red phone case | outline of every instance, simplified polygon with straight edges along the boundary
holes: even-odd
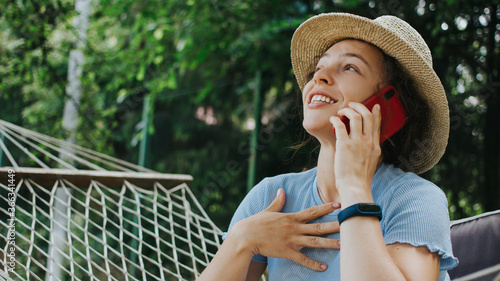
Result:
[[[379,92],[373,95],[363,102],[363,103],[370,112],[375,104],[380,104],[382,119],[381,128],[380,143],[389,138],[403,127],[406,123],[407,119],[407,115],[396,90],[392,85],[387,86]],[[345,124],[348,135],[350,132],[349,119],[343,115],[340,120]]]

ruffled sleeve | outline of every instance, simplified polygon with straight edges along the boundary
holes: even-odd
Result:
[[[381,222],[383,231],[384,239],[387,245],[395,243],[406,243],[415,246],[425,246],[432,252],[437,252],[440,257],[440,270],[449,270],[453,268],[458,264],[458,260],[453,256],[450,234],[450,225],[447,199],[443,191],[430,182],[418,177],[416,175],[400,178],[397,182],[393,184],[394,188],[387,195],[382,205],[383,211],[383,218]]]

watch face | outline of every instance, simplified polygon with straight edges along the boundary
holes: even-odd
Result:
[[[358,207],[359,211],[366,212],[378,212],[380,211],[380,207],[378,205],[374,204],[359,204]]]

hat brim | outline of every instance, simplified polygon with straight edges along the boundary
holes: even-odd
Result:
[[[313,17],[303,23],[296,31],[292,39],[291,48],[292,67],[301,90],[303,90],[309,76],[314,70],[319,59],[334,43],[348,38],[366,41],[376,46],[388,55],[395,58],[403,69],[413,78],[418,92],[427,102],[430,107],[430,123],[427,132],[423,132],[422,139],[414,140],[417,148],[415,152],[410,154],[408,159],[400,159],[411,166],[411,170],[418,174],[422,173],[432,168],[440,159],[444,153],[448,142],[449,134],[449,109],[446,94],[439,78],[432,67],[432,60],[427,46],[419,34],[405,22],[395,17],[387,16],[373,20],[355,15],[343,13],[329,13]],[[398,32],[394,31],[395,22],[397,27],[403,29]],[[413,31],[405,33],[404,29],[409,28]],[[392,20],[390,29],[386,23]],[[401,37],[401,33],[410,35]]]

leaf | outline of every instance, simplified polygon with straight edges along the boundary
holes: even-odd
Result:
[[[176,75],[174,74],[170,74],[167,80],[166,87],[166,88],[171,89],[175,89],[177,88],[177,84]]]
[[[213,83],[211,82],[213,81],[208,81],[205,86],[199,93],[196,97],[195,102],[197,104],[201,104],[212,90]]]
[[[136,75],[136,79],[139,81],[140,81],[144,80],[145,74],[145,69],[146,69],[144,65],[140,65],[140,67]]]

